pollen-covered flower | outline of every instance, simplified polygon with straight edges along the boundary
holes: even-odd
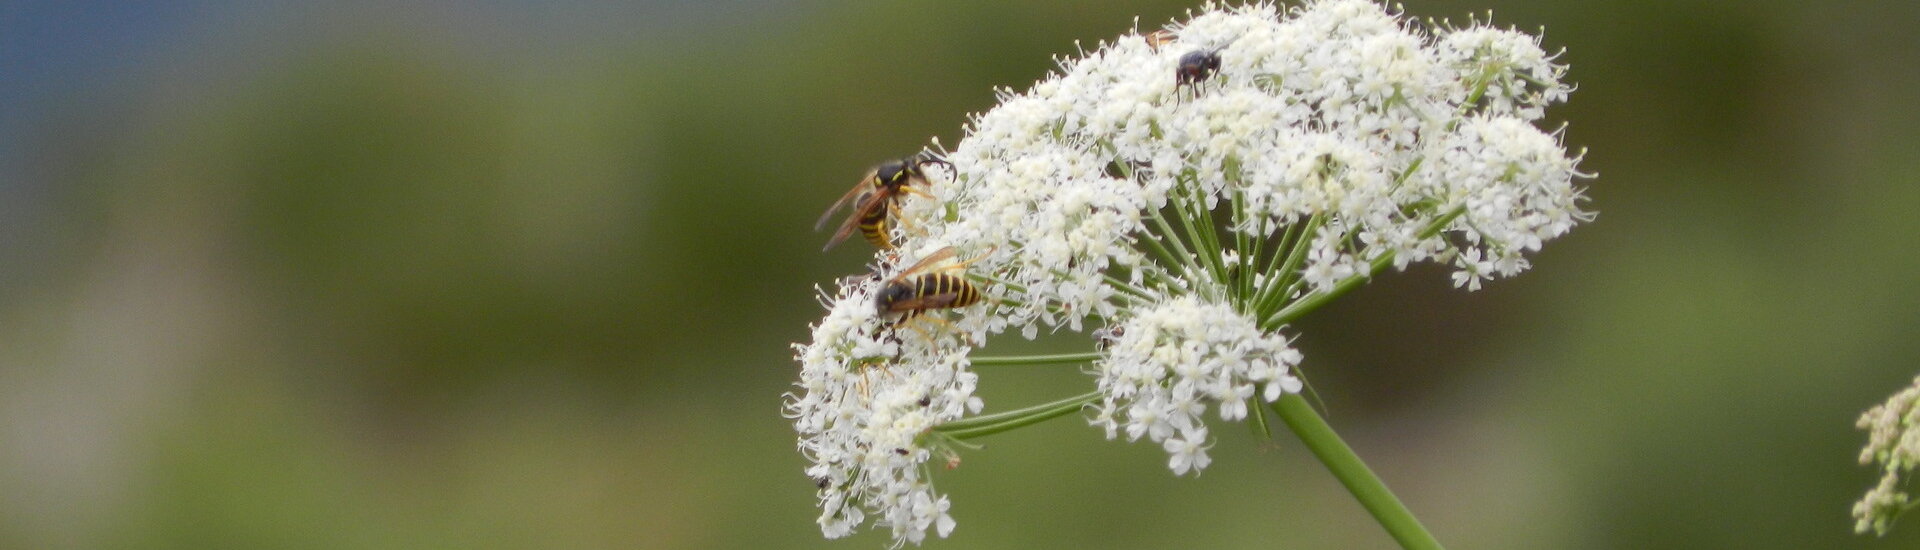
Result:
[[[1866,411],[1857,422],[1857,427],[1869,432],[1869,442],[1862,450],[1859,459],[1862,464],[1877,464],[1882,473],[1880,480],[1853,508],[1856,532],[1864,533],[1870,530],[1884,535],[1898,516],[1915,506],[1913,496],[1906,492],[1907,480],[1903,477],[1920,464],[1920,402],[1920,377],[1916,377],[1913,385],[1895,394],[1885,402]]]
[[[1059,69],[1023,91],[999,89],[997,106],[971,117],[964,136],[950,151],[936,143],[924,186],[891,207],[894,250],[879,253],[879,277],[916,277],[901,268],[950,251],[960,263],[951,270],[985,298],[952,310],[952,285],[918,285],[912,307],[889,310],[873,300],[879,278],[842,288],[801,354],[801,389],[788,402],[815,477],[822,480],[823,529],[843,535],[871,511],[895,529],[895,542],[918,542],[930,526],[945,533],[947,502],[926,484],[926,457],[946,444],[1029,421],[979,416],[973,383],[969,353],[1004,332],[1095,334],[1102,351],[1068,356],[1094,366],[1096,392],[1028,412],[1056,416],[1090,404],[1092,423],[1110,438],[1147,439],[1165,448],[1174,473],[1199,472],[1211,463],[1207,411],[1233,422],[1301,387],[1292,371],[1303,359],[1281,332],[1292,320],[1385,270],[1424,261],[1450,265],[1455,285],[1472,290],[1531,267],[1527,257],[1593,215],[1584,210],[1579,159],[1561,144],[1562,131],[1536,127],[1546,108],[1567,98],[1563,67],[1529,34],[1482,24],[1419,23],[1369,0],[1311,0],[1297,7],[1213,5],[1151,34],[1129,33],[1059,61]]]

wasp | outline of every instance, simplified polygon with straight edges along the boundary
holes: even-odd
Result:
[[[951,169],[952,164],[926,152],[883,163],[868,171],[864,177],[824,213],[816,223],[815,230],[820,230],[842,206],[852,203],[852,213],[840,226],[822,250],[828,250],[842,241],[857,227],[871,244],[882,250],[892,249],[890,229],[893,210],[903,193],[928,196],[914,186],[927,184],[923,167],[929,164],[941,164]]]
[[[949,247],[939,250],[888,279],[876,294],[875,311],[877,316],[901,315],[895,324],[904,323],[933,310],[962,308],[980,302],[982,293],[961,275],[954,273],[987,256],[983,254],[971,260],[942,266],[935,272],[922,273],[956,256],[954,250]]]

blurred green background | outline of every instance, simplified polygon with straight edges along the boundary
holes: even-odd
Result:
[[[933,135],[955,144],[966,113],[989,108],[994,86],[1024,88],[1052,66],[1052,55],[1182,14],[1188,2],[658,2],[600,6],[506,0],[473,3],[10,2],[0,4],[0,548],[880,548],[884,534],[825,542],[814,525],[813,489],[779,405],[797,370],[788,347],[821,312],[811,288],[859,268],[868,250],[856,243],[822,255],[810,222],[872,162],[913,150]],[[1331,421],[1441,539],[1456,548],[1912,548],[1920,544],[1920,520],[1883,539],[1852,535],[1848,507],[1876,478],[1856,461],[1855,417],[1920,373],[1920,39],[1920,4],[1905,2],[1500,2],[1409,2],[1411,14],[1460,18],[1492,8],[1499,23],[1546,31],[1581,88],[1550,116],[1587,155],[1598,221],[1549,246],[1528,275],[1467,294],[1430,267],[1380,279],[1295,328]],[[953,499],[959,530],[930,548],[1385,548],[1392,542],[1288,433],[1267,441],[1221,425],[1213,465],[1202,477],[1174,479],[1154,445],[1111,442],[1070,418],[991,438],[937,482]],[[1069,368],[983,368],[988,409],[1009,408],[1084,391],[1091,379]],[[1080,350],[1073,338],[994,344],[998,350]]]

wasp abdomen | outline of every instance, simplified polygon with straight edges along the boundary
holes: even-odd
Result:
[[[878,249],[889,250],[893,248],[891,241],[889,219],[892,208],[891,204],[880,205],[867,215],[861,218],[858,226],[864,238]]]
[[[923,296],[938,296],[951,295],[952,299],[943,306],[949,308],[960,308],[969,306],[979,301],[980,297],[979,291],[961,276],[944,273],[936,273],[919,277],[916,281],[916,294]]]
[[[932,273],[890,283],[880,291],[876,301],[877,314],[884,315],[894,313],[902,314],[901,322],[936,309],[962,308],[979,302],[981,298],[979,290],[959,275],[943,273]]]

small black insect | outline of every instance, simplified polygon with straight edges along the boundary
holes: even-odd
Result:
[[[1124,326],[1112,326],[1096,330],[1093,334],[1096,340],[1096,347],[1101,351],[1105,351],[1117,342],[1125,333]]]
[[[1196,87],[1201,83],[1212,77],[1219,69],[1221,65],[1221,60],[1218,49],[1210,50],[1201,49],[1189,52],[1180,58],[1176,71],[1176,91],[1181,87]]]

